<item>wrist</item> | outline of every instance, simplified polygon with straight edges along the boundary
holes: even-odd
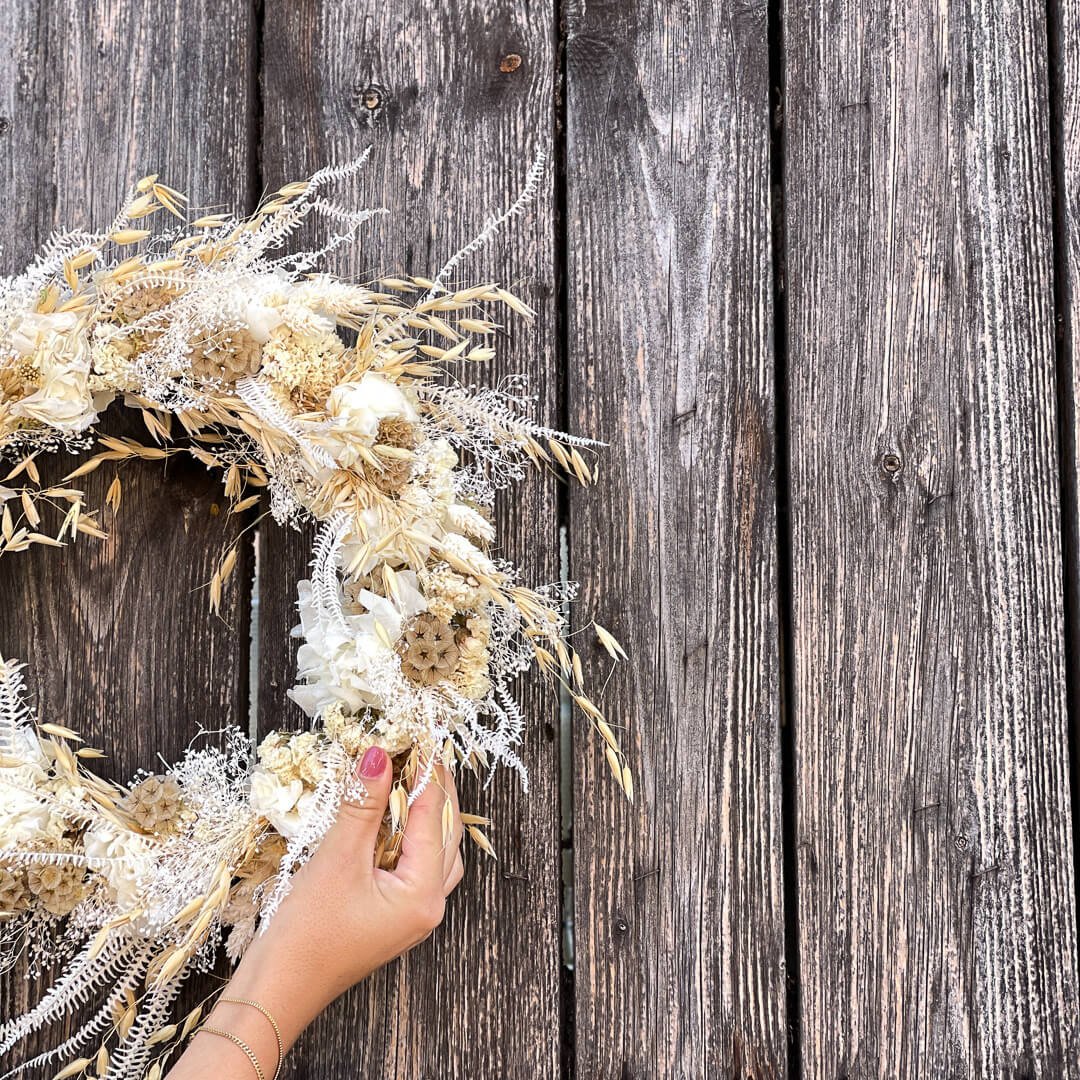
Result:
[[[327,996],[322,979],[286,951],[269,946],[266,938],[257,938],[248,949],[222,993],[222,997],[254,1001],[271,1013],[278,1025],[283,1045],[287,1052],[302,1032],[336,995]],[[219,1010],[228,1009],[229,1020],[237,1015],[236,1010],[246,1012],[245,1023],[249,1027],[258,1021],[273,1038],[272,1026],[257,1010],[246,1006],[220,1002],[214,1009],[215,1017],[226,1015]]]

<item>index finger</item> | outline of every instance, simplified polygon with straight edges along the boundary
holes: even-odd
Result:
[[[443,879],[442,811],[444,802],[445,769],[437,764],[433,769],[428,783],[409,809],[402,840],[402,853],[395,871],[403,877],[425,884],[441,884]]]

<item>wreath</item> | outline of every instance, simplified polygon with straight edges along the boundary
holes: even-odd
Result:
[[[532,400],[521,378],[483,389],[462,380],[462,372],[494,358],[498,308],[530,318],[528,306],[494,283],[450,288],[456,266],[527,205],[543,174],[540,160],[531,169],[520,197],[431,278],[388,278],[363,286],[316,269],[373,215],[332,194],[362,167],[366,155],[277,190],[248,218],[217,214],[187,221],[183,196],[151,175],[137,182],[105,232],[58,232],[24,273],[0,280],[0,457],[12,465],[0,483],[0,556],[105,535],[102,512],[89,506],[77,480],[111,462],[118,470],[104,500],[115,515],[122,501],[120,463],[188,454],[221,473],[232,514],[263,505],[282,526],[316,525],[309,578],[298,583],[298,672],[290,695],[311,721],[306,731],[274,731],[256,747],[234,726],[216,744],[197,736],[176,766],[121,785],[93,774],[88,763],[100,755],[67,726],[38,722],[26,700],[20,664],[0,659],[0,969],[22,959],[31,974],[59,973],[29,1011],[0,1024],[0,1052],[90,1003],[90,1015],[64,1040],[17,1069],[65,1061],[59,1075],[160,1076],[172,1051],[198,1024],[200,1009],[172,1024],[172,1007],[186,973],[210,968],[221,945],[234,962],[274,914],[296,873],[332,824],[342,798],[364,798],[351,764],[372,743],[384,747],[394,763],[394,784],[376,855],[386,868],[395,863],[408,810],[437,761],[490,771],[507,764],[528,780],[516,751],[526,721],[510,690],[515,677],[535,664],[566,690],[596,728],[616,782],[632,798],[631,776],[615,735],[582,686],[581,662],[566,638],[571,586],[526,586],[514,565],[491,554],[493,498],[536,465],[557,466],[585,485],[594,479],[588,456],[600,443],[555,432],[530,418]],[[97,417],[114,399],[142,412],[148,441],[97,434]],[[44,486],[35,463],[41,453],[96,451],[57,485]],[[329,238],[319,250],[287,253],[288,242],[308,218],[329,224]],[[217,609],[238,560],[235,545],[225,551],[209,585],[210,605]],[[493,856],[483,817],[462,815],[474,842]],[[609,632],[592,624],[613,659],[623,653]],[[170,228],[145,228],[152,215],[176,219]]]

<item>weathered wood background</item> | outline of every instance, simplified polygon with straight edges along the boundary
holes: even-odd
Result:
[[[514,286],[541,313],[534,327],[514,326],[495,372],[528,371],[546,417],[609,440],[598,488],[578,493],[537,477],[501,518],[505,549],[541,581],[559,577],[562,552],[584,589],[579,611],[618,632],[633,657],[607,684],[604,701],[636,763],[638,804],[616,799],[594,737],[530,684],[532,797],[523,798],[508,778],[465,797],[498,818],[499,863],[474,859],[436,937],[338,1002],[289,1056],[294,1078],[1007,1078],[1080,1077],[1075,862],[1080,621],[1080,369],[1080,5],[1075,1],[736,0],[401,3],[7,0],[0,21],[0,233],[6,270],[21,266],[54,226],[102,223],[130,179],[154,169],[202,205],[250,207],[263,190],[374,145],[362,195],[392,212],[336,264],[342,273],[430,272],[512,197],[537,150],[555,162],[535,209],[470,269]],[[0,562],[0,654],[27,658],[41,712],[90,733],[119,777],[183,748],[198,724],[299,722],[288,700],[293,588],[306,560],[306,539],[265,527],[243,539],[244,578],[259,590],[235,590],[221,620],[208,618],[203,587],[230,533],[212,477],[181,464],[125,472],[125,506],[110,541]],[[5,1014],[34,992],[18,975],[2,984]],[[588,655],[594,680],[607,678],[606,653]],[[112,474],[90,478],[99,501]]]

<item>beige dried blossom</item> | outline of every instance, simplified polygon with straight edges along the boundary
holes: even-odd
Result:
[[[350,757],[356,757],[375,742],[372,723],[358,720],[347,714],[342,703],[336,701],[326,708],[322,715],[324,729],[328,737],[339,743]]]
[[[294,737],[290,744],[290,749],[293,755],[295,769],[299,777],[307,787],[314,788],[322,778],[324,767],[318,756],[319,738],[314,732],[306,732]]]
[[[367,715],[359,719],[347,713],[342,703],[335,703],[325,708],[322,717],[326,735],[339,743],[350,757],[358,757],[372,745],[378,745],[392,756],[408,751],[417,743],[423,741],[430,733],[422,719],[400,717],[392,721],[384,714]]]
[[[263,740],[258,749],[258,758],[260,763],[283,780],[292,779],[291,773],[293,768],[293,758],[288,746],[289,738],[287,732],[274,732]]]
[[[450,676],[457,666],[459,654],[453,627],[449,623],[429,613],[420,614],[407,625],[399,645],[402,672],[410,681],[419,685],[431,685]]]
[[[313,732],[292,733],[286,732],[274,732],[260,743],[258,754],[260,763],[286,785],[294,780],[300,780],[306,787],[315,788],[323,774],[323,766],[318,756],[320,743],[319,736]]]
[[[485,648],[490,641],[491,627],[491,620],[485,615],[472,615],[466,621],[465,628],[470,638],[481,643]]]
[[[421,588],[428,601],[429,610],[448,621],[455,613],[472,611],[481,608],[487,599],[485,592],[473,577],[460,574],[450,569],[443,563],[432,568],[423,570],[418,575]]]
[[[232,925],[255,919],[260,911],[254,898],[261,886],[277,872],[286,849],[286,841],[278,834],[269,834],[262,841],[254,856],[244,867],[241,879],[232,889],[222,915],[223,923]]]
[[[38,372],[32,361],[26,358],[15,358],[9,362],[0,364],[0,401],[15,401],[33,392],[37,385]]]
[[[466,697],[472,700],[479,700],[485,697],[492,687],[488,675],[491,657],[487,647],[490,637],[490,621],[484,616],[475,616],[467,620],[466,626],[458,635],[459,661],[452,680],[456,688]]]
[[[407,458],[383,456],[381,469],[365,464],[365,476],[383,494],[396,495],[406,486],[412,474],[413,462]],[[418,425],[399,417],[380,419],[376,440],[376,444],[393,448],[414,451],[420,442],[420,429]]]
[[[262,361],[262,345],[246,330],[230,330],[213,336],[195,344],[189,355],[192,372],[198,379],[219,381],[226,384],[233,384],[241,379],[259,373]]]
[[[428,726],[422,719],[400,715],[391,721],[384,713],[375,720],[375,727],[370,744],[378,744],[392,757],[410,750],[417,744],[425,745],[429,739],[430,733]]]
[[[231,889],[228,900],[221,914],[222,923],[231,928],[226,941],[226,952],[229,958],[235,962],[240,958],[254,937],[261,910],[261,899],[268,882],[277,873],[286,850],[286,840],[277,834],[269,834],[261,842],[239,873],[240,880]]]
[[[130,793],[120,804],[130,814],[142,829],[149,833],[171,833],[183,822],[183,799],[181,787],[175,777],[162,775],[152,775],[134,785]]]
[[[29,891],[25,870],[19,867],[11,866],[0,866],[0,913],[10,914],[25,910],[29,907],[31,895]]]
[[[365,613],[366,609],[360,599],[360,593],[366,589],[371,589],[374,583],[366,579],[360,580],[348,580],[343,585],[343,610],[349,615],[361,615]]]
[[[376,440],[380,444],[402,449],[415,450],[420,442],[420,429],[418,425],[400,417],[385,417],[380,420]]]
[[[27,887],[47,911],[56,916],[67,916],[85,896],[85,872],[82,867],[73,865],[38,864],[30,867],[26,875]],[[70,850],[70,845],[65,844],[60,850]]]
[[[128,325],[147,315],[167,307],[178,296],[178,290],[162,286],[148,286],[130,292],[116,303],[112,310],[112,321]]]

